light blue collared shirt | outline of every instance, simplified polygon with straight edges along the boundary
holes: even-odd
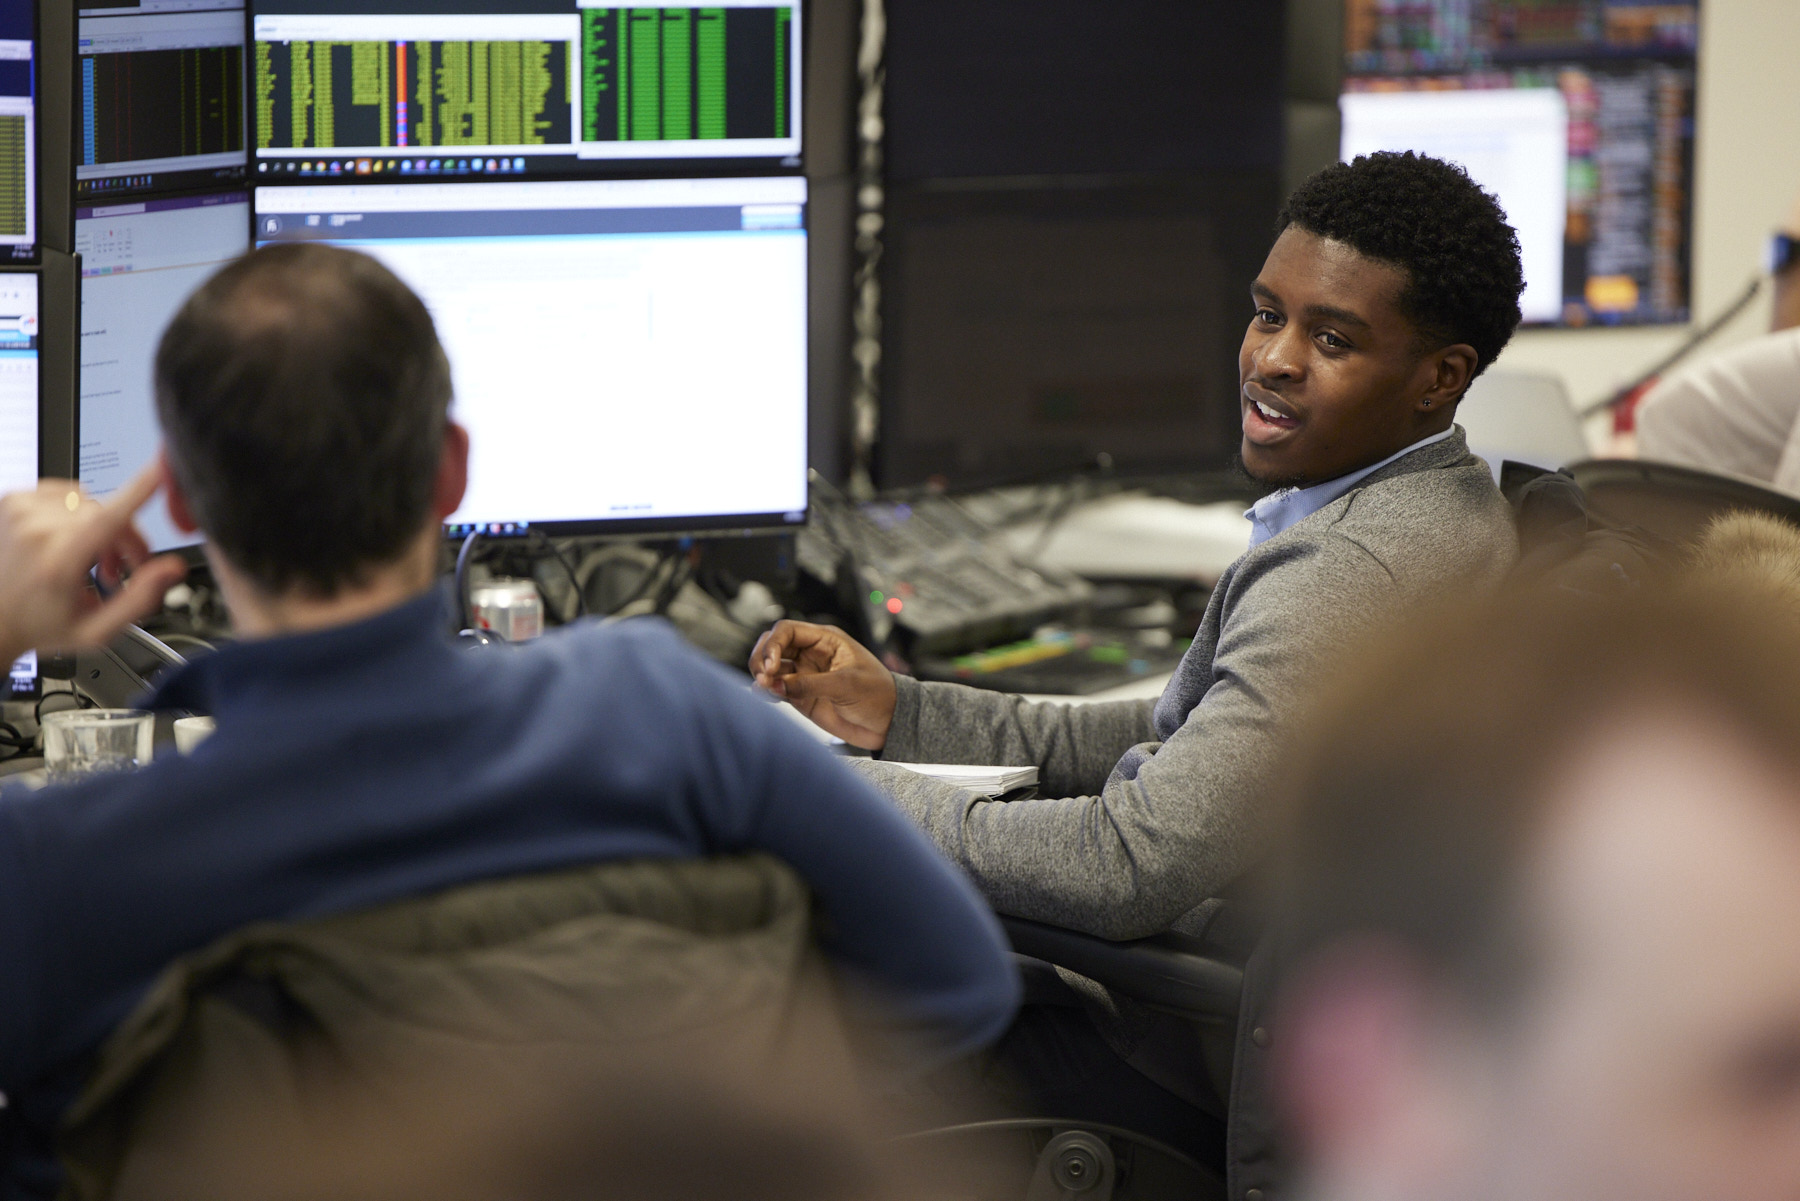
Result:
[[[1286,530],[1345,494],[1369,475],[1409,454],[1450,437],[1455,430],[1454,424],[1450,429],[1425,438],[1370,466],[1306,488],[1284,488],[1259,499],[1244,515],[1253,525],[1249,544],[1252,548]]]

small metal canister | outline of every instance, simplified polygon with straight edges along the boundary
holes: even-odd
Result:
[[[470,601],[473,618],[477,628],[491,631],[509,642],[519,642],[539,637],[544,631],[544,606],[536,585],[532,580],[501,577],[471,587]]]

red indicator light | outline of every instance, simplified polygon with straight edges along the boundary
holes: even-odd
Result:
[[[903,603],[899,597],[894,597],[887,600],[886,607],[891,614],[899,614],[903,608]]]

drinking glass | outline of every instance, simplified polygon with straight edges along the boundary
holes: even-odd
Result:
[[[121,709],[64,710],[44,716],[42,724],[46,773],[52,782],[67,782],[102,772],[134,768],[152,761],[155,716],[148,711]]]

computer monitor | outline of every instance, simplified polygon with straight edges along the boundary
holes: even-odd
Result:
[[[550,533],[697,531],[787,526],[804,522],[807,499],[807,258],[803,177],[668,179],[259,187],[255,193],[257,241],[321,240],[365,251],[388,265],[426,301],[451,361],[456,415],[472,435],[471,476],[465,504],[450,518],[451,532],[519,533],[535,527]]]
[[[1252,311],[1248,287],[1261,265],[1279,203],[1283,147],[1283,4],[1173,2],[1166,0],[907,0],[887,5],[880,243],[879,437],[873,456],[875,483],[884,489],[940,484],[956,489],[1038,482],[1090,471],[1133,477],[1225,472],[1240,441],[1236,353]]]
[[[800,165],[800,0],[734,0],[701,8],[669,3],[614,7],[587,0],[474,0],[442,4],[372,0],[251,0],[254,65],[252,96],[258,182],[320,180],[644,173],[647,165],[685,163],[702,175],[708,162],[746,160],[794,168]]]
[[[0,262],[29,263],[38,260],[37,100],[36,17],[33,0],[0,0]]]
[[[82,263],[80,406],[78,468],[84,488],[101,497],[126,483],[153,458],[161,441],[152,395],[153,359],[163,331],[187,296],[216,269],[249,248],[250,208],[248,192],[237,191],[76,209],[76,244]],[[194,538],[174,529],[160,495],[140,515],[139,524],[153,550],[162,551],[193,544]]]
[[[38,314],[38,279],[34,273],[0,273],[0,494],[35,487],[40,473],[40,414]]]
[[[37,652],[33,651],[21,657],[9,666],[6,697],[21,699],[35,697],[39,690],[39,669]]]
[[[78,90],[80,110],[76,135],[76,197],[85,199],[241,183],[247,170],[244,70],[245,17],[243,0],[104,0],[78,9]]]
[[[1421,0],[1403,5],[1381,0],[1346,0],[1342,154],[1345,159],[1376,150],[1414,150],[1461,162],[1476,180],[1497,194],[1519,234],[1527,282],[1521,306],[1527,324],[1572,326],[1685,322],[1689,319],[1694,95],[1699,4],[1694,2],[1541,4],[1532,0]]]
[[[0,273],[0,494],[36,487],[40,472],[40,396],[38,374],[38,279],[34,273]],[[7,696],[35,696],[38,672],[35,655],[28,655],[9,667]]]

